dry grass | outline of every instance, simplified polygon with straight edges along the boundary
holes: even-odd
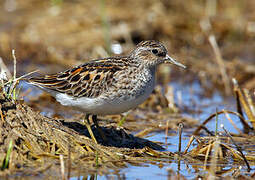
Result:
[[[1,155],[1,164],[3,164],[6,157],[6,150],[11,140],[13,143],[13,149],[11,153],[8,168],[4,171],[1,172],[1,176],[17,172],[28,173],[34,173],[37,167],[46,167],[50,166],[54,169],[58,169],[58,165],[59,157],[63,161],[67,164],[67,160],[70,159],[71,167],[75,171],[80,170],[88,172],[93,172],[96,166],[99,172],[106,172],[109,168],[113,169],[127,166],[127,163],[133,161],[139,164],[145,161],[148,157],[155,158],[172,158],[170,153],[157,151],[163,149],[163,148],[156,144],[147,140],[134,137],[133,135],[129,134],[122,130],[111,129],[105,127],[103,129],[109,139],[112,138],[109,143],[116,143],[111,145],[116,147],[103,146],[99,144],[96,144],[88,138],[88,134],[85,127],[81,124],[73,122],[66,123],[60,120],[52,119],[44,117],[39,114],[32,111],[32,109],[19,102],[15,104],[2,95],[1,96],[1,113],[3,118],[0,125],[1,131],[1,141],[3,144],[0,149]],[[35,167],[29,172],[27,167]],[[63,170],[63,162],[60,164]],[[96,132],[95,127],[93,129],[95,134]],[[70,171],[74,174],[73,170]],[[114,148],[119,146],[119,148]]]

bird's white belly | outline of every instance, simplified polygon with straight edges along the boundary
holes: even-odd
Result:
[[[71,106],[81,111],[89,114],[102,115],[107,115],[118,114],[124,112],[125,112],[136,107],[147,99],[151,93],[154,87],[154,81],[147,86],[147,88],[140,94],[141,95],[122,98],[117,97],[113,98],[102,97],[100,96],[96,98],[89,98],[85,97],[77,98],[72,97],[66,94],[57,93],[55,96],[57,101],[66,106]]]

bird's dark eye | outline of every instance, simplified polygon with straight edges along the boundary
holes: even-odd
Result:
[[[158,50],[157,49],[153,49],[152,52],[153,54],[157,55],[158,54]]]

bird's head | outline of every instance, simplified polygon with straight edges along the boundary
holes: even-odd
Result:
[[[168,63],[176,65],[183,68],[187,68],[184,65],[178,62],[174,59],[168,55],[168,52],[164,45],[157,41],[153,40],[149,40],[147,41],[143,41],[138,44],[136,48],[132,51],[130,56],[135,59],[141,62],[150,66],[153,66],[158,65],[164,63]]]

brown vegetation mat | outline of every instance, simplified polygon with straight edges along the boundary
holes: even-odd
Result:
[[[13,149],[11,152],[8,168],[0,172],[0,176],[18,173],[30,175],[39,173],[49,168],[58,168],[54,171],[59,171],[59,155],[64,155],[65,162],[68,162],[69,170],[75,169],[72,174],[78,171],[85,173],[92,173],[96,170],[99,174],[108,170],[108,168],[113,169],[122,167],[126,167],[127,163],[141,163],[146,161],[146,157],[159,157],[171,158],[172,154],[168,152],[162,152],[158,150],[164,150],[161,146],[147,140],[139,138],[125,132],[124,130],[107,127],[102,128],[108,140],[104,146],[92,142],[87,136],[87,130],[82,124],[75,122],[66,122],[59,120],[47,118],[34,111],[23,103],[19,102],[14,103],[6,98],[2,93],[0,97],[1,107],[1,118],[0,125],[1,133],[0,140],[1,144],[0,149],[0,163],[4,166],[8,147],[11,141],[13,142]],[[94,134],[98,134],[93,127]],[[100,140],[100,136],[95,137]],[[138,160],[141,156],[141,161]]]

